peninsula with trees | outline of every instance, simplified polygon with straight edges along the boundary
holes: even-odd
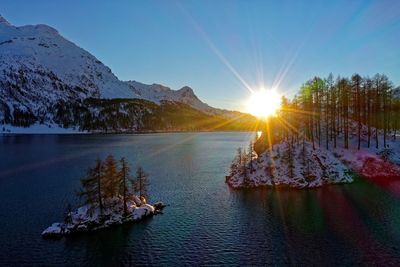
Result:
[[[365,77],[355,74],[349,78],[339,76],[335,79],[331,73],[327,78],[315,77],[302,85],[298,94],[292,100],[282,97],[281,107],[275,117],[269,117],[266,121],[263,132],[259,138],[251,142],[248,149],[239,148],[230,168],[230,172],[225,181],[233,188],[254,187],[264,186],[304,188],[317,187],[329,184],[352,182],[356,175],[373,180],[378,183],[390,183],[391,179],[400,178],[400,144],[399,140],[400,118],[400,88],[394,86],[387,76],[377,73],[373,78]]]
[[[69,204],[62,223],[54,223],[42,232],[42,237],[54,237],[72,234],[82,232],[92,231],[128,222],[137,221],[156,214],[160,213],[165,206],[161,201],[151,205],[147,203],[147,199],[149,199],[148,188],[150,184],[148,176],[144,171],[142,167],[138,167],[135,176],[131,178],[129,165],[125,158],[121,158],[118,162],[113,156],[109,154],[104,161],[98,158],[95,162],[94,166],[88,169],[85,177],[81,178],[81,189],[77,194],[84,202],[82,206],[73,211]]]

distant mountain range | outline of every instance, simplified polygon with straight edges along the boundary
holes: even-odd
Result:
[[[186,86],[176,91],[159,84],[146,85],[136,81],[120,81],[111,70],[93,55],[63,37],[52,27],[45,25],[29,25],[18,27],[12,25],[4,18],[0,16],[0,125],[9,125],[27,127],[35,124],[54,125],[65,128],[73,127],[80,130],[106,132],[164,131],[209,130],[247,130],[253,128],[257,119],[247,114],[214,108],[201,101],[190,87]]]

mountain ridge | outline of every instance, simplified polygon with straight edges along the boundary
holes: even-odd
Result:
[[[138,99],[147,100],[162,106],[165,101],[176,102],[186,105],[203,113],[207,116],[220,116],[226,119],[244,115],[234,111],[228,111],[212,107],[200,100],[189,86],[185,86],[178,90],[173,90],[166,86],[154,83],[149,85],[134,81],[122,81],[114,74],[112,70],[90,53],[62,36],[57,30],[45,24],[18,26],[14,26],[0,15],[0,124],[28,127],[34,123],[49,124],[58,124],[63,127],[67,126],[60,123],[60,117],[65,119],[65,115],[60,114],[61,110],[66,113],[65,107],[84,108],[82,103],[87,103],[86,99]],[[82,121],[75,118],[80,114],[72,114],[66,124],[70,126],[70,121]],[[67,112],[79,112],[74,109]]]

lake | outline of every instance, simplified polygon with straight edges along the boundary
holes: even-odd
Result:
[[[237,147],[246,147],[253,133],[212,133],[188,133],[125,135],[28,135],[0,136],[0,266],[60,265],[65,266],[176,265],[318,265],[328,266],[365,264],[387,266],[400,264],[400,198],[378,184],[359,178],[352,184],[330,186],[318,189],[296,190],[277,190],[265,189],[234,191],[223,182]],[[98,155],[103,158],[110,152],[117,158],[125,156],[134,170],[139,163],[150,176],[150,189],[151,201],[161,200],[169,205],[162,215],[158,215],[141,222],[129,224],[58,240],[43,240],[40,234],[51,223],[62,220],[67,202],[75,206],[80,202],[74,194],[79,188],[79,180]]]

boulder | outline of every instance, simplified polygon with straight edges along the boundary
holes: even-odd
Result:
[[[50,227],[46,228],[42,233],[42,236],[45,237],[58,236],[63,234],[63,228],[61,224],[59,223],[53,223]]]
[[[163,203],[164,202],[159,201],[155,203],[154,202],[153,206],[156,211],[160,211],[161,210],[165,207],[167,206]]]

